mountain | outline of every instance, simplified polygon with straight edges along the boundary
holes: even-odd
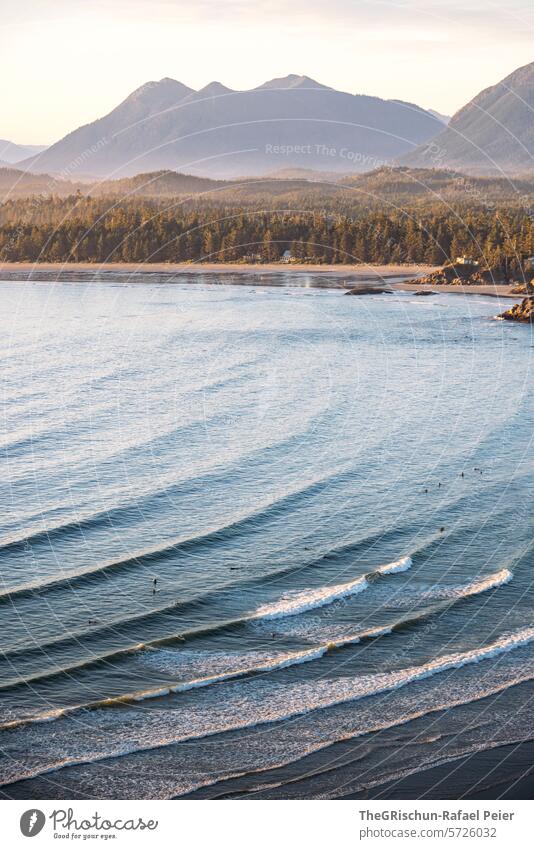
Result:
[[[512,181],[502,175],[482,176],[473,176],[448,169],[412,168],[405,167],[385,167],[366,174],[345,176],[341,182],[357,196],[369,203],[381,200],[398,203],[426,202],[435,203],[439,201],[454,203],[469,200],[473,205],[502,202],[513,205],[534,201],[534,175],[517,178]]]
[[[402,164],[419,167],[451,168],[475,174],[515,174],[534,171],[534,62],[516,70],[502,81],[483,91],[453,116],[447,127],[428,144],[423,144],[414,151],[399,158]]]
[[[46,149],[46,146],[24,145],[19,145],[3,139],[0,139],[0,162],[6,164],[14,164],[34,155],[38,154]]]
[[[385,167],[361,174],[340,175],[333,172],[323,173],[302,169],[287,169],[274,175],[236,180],[216,180],[170,171],[160,171],[105,181],[69,181],[46,174],[37,174],[8,167],[0,167],[0,202],[39,195],[43,196],[72,197],[75,204],[81,195],[109,199],[111,204],[125,204],[140,198],[154,199],[175,198],[183,202],[191,200],[200,207],[203,203],[246,206],[252,204],[266,207],[277,206],[323,209],[330,202],[339,202],[348,207],[380,208],[386,203],[396,205],[417,204],[423,207],[441,200],[449,204],[464,203],[466,198],[483,203],[506,203],[512,205],[534,205],[534,176],[512,180],[495,176],[476,177],[448,170],[399,167]]]
[[[85,191],[94,196],[111,196],[125,200],[134,197],[177,197],[183,195],[200,195],[210,192],[216,192],[232,185],[228,182],[179,173],[172,171],[159,171],[152,173],[145,173],[110,181],[103,181],[85,187]]]
[[[273,179],[282,179],[286,180],[291,179],[306,180],[314,182],[318,181],[323,182],[328,181],[335,182],[342,178],[339,172],[331,171],[320,171],[313,169],[295,167],[293,168],[281,168],[268,173],[266,176]]]
[[[74,195],[76,191],[86,189],[83,183],[75,184],[71,182],[57,179],[47,174],[34,174],[0,163],[0,204],[10,199],[25,198],[37,195],[54,195],[61,196]]]
[[[37,195],[61,197],[87,195],[98,197],[105,196],[125,202],[136,197],[178,197],[204,194],[208,192],[216,193],[220,190],[234,185],[229,182],[211,180],[190,175],[186,175],[171,171],[166,171],[137,175],[133,177],[93,183],[89,181],[77,182],[58,178],[48,174],[39,174],[3,166],[0,162],[0,202],[16,198],[25,198]]]
[[[107,178],[129,176],[148,171],[173,170],[216,178],[266,174],[280,169],[297,167],[342,173],[367,171],[392,160],[439,133],[444,125],[428,112],[414,104],[336,91],[305,76],[288,75],[247,91],[234,91],[215,81],[197,92],[169,78],[143,85],[107,115],[72,132],[42,153],[25,161],[22,165],[32,171],[59,173],[75,178],[91,176]]]

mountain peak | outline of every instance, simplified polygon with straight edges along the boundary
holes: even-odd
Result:
[[[402,162],[411,166],[424,167],[439,166],[475,174],[515,174],[533,171],[534,151],[534,138],[532,132],[532,114],[534,107],[534,63],[530,63],[517,69],[505,78],[476,95],[472,100],[455,113],[450,122],[433,140],[432,145],[425,145],[402,157]]]
[[[200,96],[216,96],[231,93],[232,90],[221,83],[217,81],[212,81],[198,91],[196,94]]]
[[[155,97],[178,100],[193,92],[193,90],[178,81],[168,77],[165,77],[158,81],[153,80],[147,82],[136,89],[122,102],[124,103]]]
[[[521,83],[531,83],[534,75],[534,62],[530,62],[523,66],[521,66],[509,74],[500,84],[504,83],[508,84],[512,82]]]
[[[309,88],[325,90],[331,90],[329,87],[319,83],[311,78],[303,75],[290,74],[284,77],[272,79],[257,87],[256,90],[271,89],[286,89]]]
[[[169,77],[145,84],[107,115],[70,133],[30,164],[33,169],[61,173],[68,163],[80,160],[79,173],[83,176],[120,176],[172,169],[214,176],[262,175],[282,167],[337,170],[365,170],[367,162],[375,163],[377,159],[388,161],[434,136],[439,128],[438,122],[422,110],[374,98],[358,97],[329,88],[304,75],[292,74],[266,82],[256,90],[232,91],[218,81],[210,82],[198,92]],[[346,160],[342,155],[326,160],[322,151],[325,146],[330,150],[347,151],[354,157]],[[90,157],[82,153],[94,149]]]

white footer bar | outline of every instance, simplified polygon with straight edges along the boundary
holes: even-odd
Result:
[[[196,801],[7,801],[1,802],[2,844],[7,847],[30,846],[34,848],[67,845],[134,847],[200,847],[210,849],[317,849],[351,847],[370,849],[413,847],[455,846],[521,849],[534,846],[533,807],[529,801],[442,802],[436,801],[397,802],[327,801],[231,801],[211,803]]]

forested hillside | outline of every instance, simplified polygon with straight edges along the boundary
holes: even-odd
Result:
[[[287,249],[295,260],[325,263],[389,263],[410,262],[440,264],[461,255],[467,255],[493,267],[502,266],[517,273],[525,257],[534,253],[534,218],[522,204],[500,206],[467,202],[453,206],[439,202],[400,207],[384,203],[380,208],[371,208],[353,200],[331,198],[306,208],[248,207],[216,204],[204,199],[170,203],[162,199],[134,199],[114,202],[110,199],[76,196],[67,198],[49,197],[10,201],[0,206],[0,259],[5,261],[89,262],[278,261]]]

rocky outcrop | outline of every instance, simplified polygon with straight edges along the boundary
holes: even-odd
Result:
[[[525,298],[520,304],[515,304],[512,308],[501,314],[500,318],[511,321],[514,321],[526,323],[534,323],[534,296]]]
[[[480,268],[479,266],[467,263],[450,263],[424,277],[406,281],[410,284],[439,286],[440,285],[486,285],[503,284],[507,282],[500,270],[485,268]]]
[[[515,285],[510,291],[511,294],[524,294],[528,296],[534,295],[534,280],[530,281],[531,282],[526,281],[525,283]]]
[[[394,293],[392,289],[377,285],[369,284],[360,284],[351,288],[344,293],[347,295],[358,295],[381,294],[392,294]]]

